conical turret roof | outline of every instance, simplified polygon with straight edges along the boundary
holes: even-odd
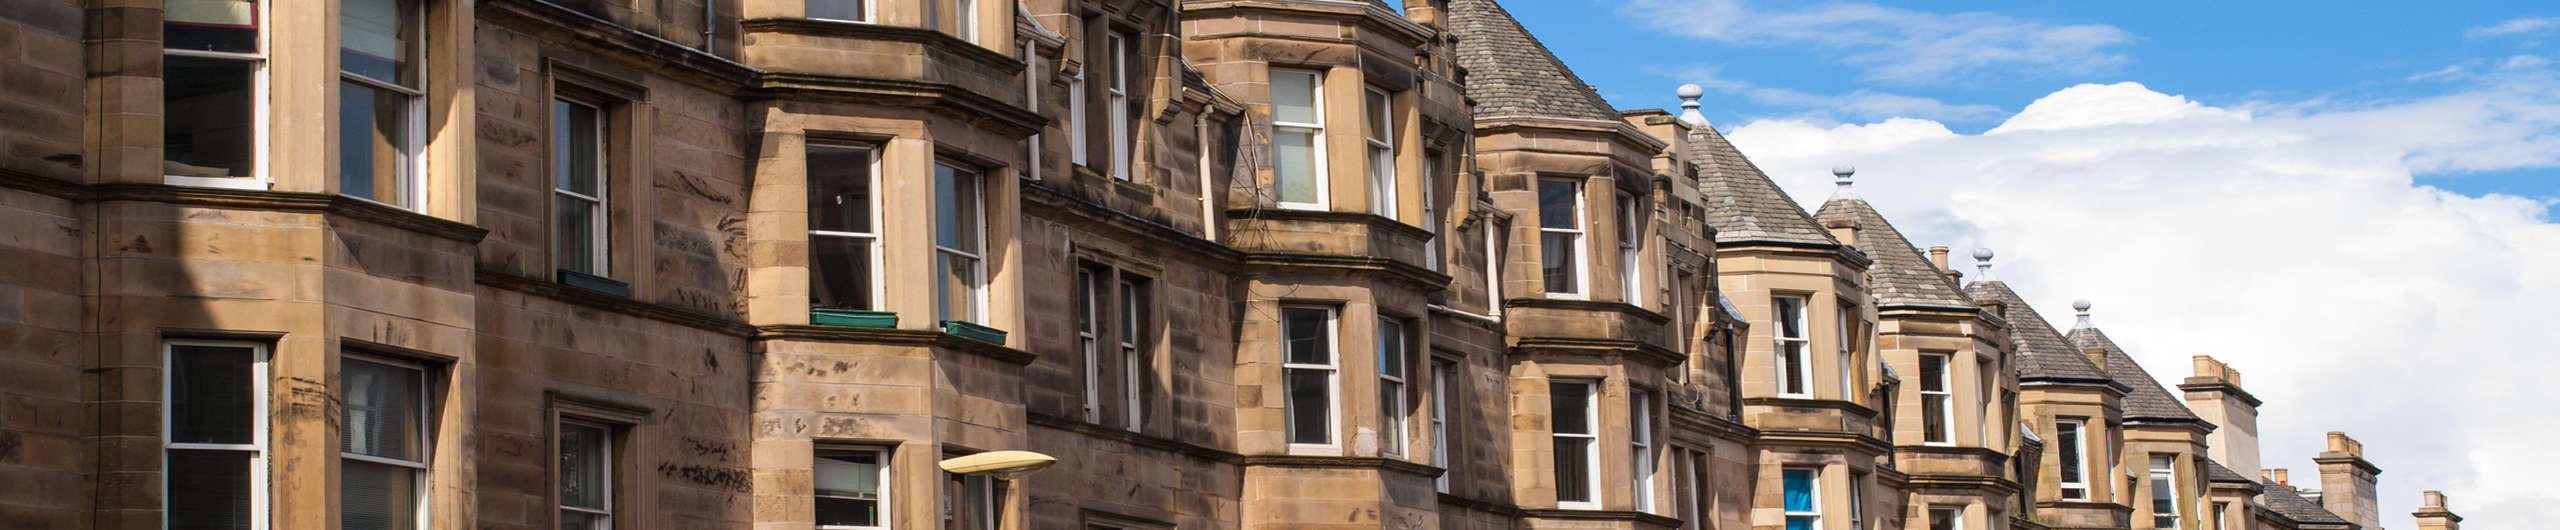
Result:
[[[1964,292],[1976,299],[2001,301],[2006,309],[2002,316],[2009,324],[2010,335],[2017,347],[2022,381],[2040,381],[2111,382],[2112,378],[2087,359],[2071,342],[2058,332],[2037,312],[2001,281],[1979,281],[1967,285]]]
[[[2123,400],[2124,417],[2129,420],[2176,421],[2200,422],[2204,421],[2183,405],[2182,400],[2166,391],[2163,386],[2101,331],[2094,327],[2079,327],[2066,336],[2074,346],[2081,348],[2097,348],[2103,350],[2112,379],[2129,389]]]
[[[1717,243],[1754,242],[1805,245],[1839,245],[1838,241],[1796,202],[1716,131],[1705,124],[1695,124],[1689,141],[1690,159],[1701,167],[1700,190],[1709,208],[1708,221],[1717,231]]]

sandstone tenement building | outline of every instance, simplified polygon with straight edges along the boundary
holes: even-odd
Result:
[[[1684,112],[1614,109],[1493,0],[1132,0],[16,0],[0,4],[0,529],[679,529],[1216,530],[1350,528],[1713,530],[2380,528],[2373,466],[2353,439],[2330,432],[2313,492],[2258,460],[2255,399],[2233,369],[2199,355],[2191,377],[2164,384],[2085,319],[2064,334],[1985,270],[1967,283],[1941,247],[1917,248],[1848,185],[1807,213],[1688,105]],[[1010,450],[1056,459],[1038,474],[946,472],[945,459]],[[2454,530],[2459,521],[2431,491],[2419,526]]]

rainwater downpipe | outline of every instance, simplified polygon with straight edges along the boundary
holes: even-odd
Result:
[[[706,52],[716,54],[716,8],[717,0],[703,0],[703,13],[704,27],[702,32],[703,42],[701,49]]]

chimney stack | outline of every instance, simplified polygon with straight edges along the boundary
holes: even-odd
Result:
[[[1933,246],[1928,249],[1928,255],[1931,262],[1936,268],[1942,271],[1949,271],[1948,264],[1949,248],[1945,246]]]
[[[2423,506],[2414,514],[2419,530],[2459,530],[2458,523],[2463,519],[2449,510],[2446,504],[2446,497],[2439,492],[2430,490],[2423,493]]]
[[[2185,379],[2178,387],[2184,392],[2184,398],[2190,409],[2201,418],[2219,427],[2208,434],[2208,456],[2232,469],[2256,469],[2261,464],[2257,428],[2257,409],[2263,403],[2241,388],[2240,372],[2208,356],[2193,356],[2193,376]]]
[[[1847,219],[1833,219],[1824,222],[1825,226],[1835,238],[1844,245],[1853,246],[1857,245],[1858,224],[1853,220]]]
[[[2261,469],[2262,478],[2277,485],[2290,488],[2288,470],[2283,468],[2274,468],[2272,469]]]
[[[2381,530],[2376,495],[2376,476],[2382,471],[2364,459],[2360,443],[2342,433],[2335,431],[2327,433],[2327,450],[2314,458],[2321,474],[2322,503],[2328,510],[2369,530]]]

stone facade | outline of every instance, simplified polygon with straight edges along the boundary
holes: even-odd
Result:
[[[0,494],[0,528],[459,528],[1103,530],[1381,528],[1704,530],[1714,529],[2375,528],[2374,466],[2340,433],[2319,460],[2323,495],[2230,471],[2256,469],[2256,405],[2229,368],[2202,358],[2174,398],[2093,327],[2060,334],[2004,284],[1949,271],[1943,248],[1922,252],[1849,189],[1808,213],[1694,112],[1613,109],[1493,0],[733,0],[20,1],[0,12]],[[1030,476],[945,473],[944,459],[999,450],[1041,453],[1056,463]],[[2448,530],[2458,521],[2436,495],[2421,519]]]

